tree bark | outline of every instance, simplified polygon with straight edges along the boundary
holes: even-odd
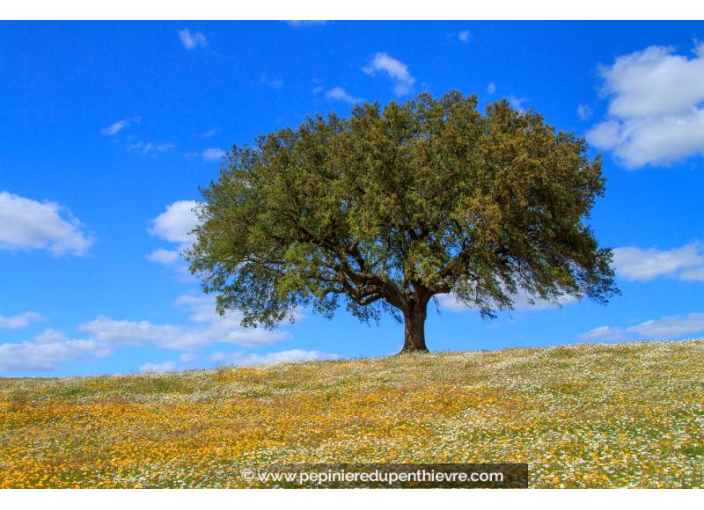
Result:
[[[413,352],[428,352],[425,340],[425,334],[424,327],[427,314],[427,302],[421,302],[410,308],[404,312],[405,324],[405,337],[403,347],[399,354]]]

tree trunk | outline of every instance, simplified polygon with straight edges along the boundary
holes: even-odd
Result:
[[[427,303],[419,303],[404,313],[405,321],[405,338],[403,347],[399,354],[411,352],[428,352],[425,341],[425,333],[424,328],[427,312]]]

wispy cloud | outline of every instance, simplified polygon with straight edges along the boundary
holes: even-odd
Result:
[[[184,28],[177,33],[185,49],[190,50],[195,49],[199,47],[206,47],[208,43],[206,38],[204,34],[200,32],[191,32],[188,28]]]
[[[509,95],[508,100],[509,104],[520,113],[525,113],[526,110],[525,105],[526,99],[517,97],[513,95]]]
[[[521,291],[511,296],[513,303],[513,309],[516,311],[540,311],[555,308],[576,302],[577,300],[575,297],[568,295],[563,296],[553,301],[549,301],[531,296],[524,291]],[[441,310],[448,310],[452,312],[460,312],[475,309],[461,302],[454,296],[450,294],[441,294],[437,296],[439,306]]]
[[[496,91],[496,87],[495,83],[492,82],[488,84],[487,88],[487,92],[489,95],[493,95]]]
[[[220,161],[226,156],[227,152],[219,148],[206,148],[201,154],[202,159],[205,161]]]
[[[130,145],[126,148],[131,151],[139,152],[146,155],[154,155],[167,152],[176,147],[173,143],[159,143],[145,142],[141,141]]]
[[[135,117],[123,119],[119,121],[115,122],[108,126],[101,129],[100,133],[105,136],[111,136],[116,134],[132,125],[132,123],[139,123],[142,117],[136,116]]]
[[[316,26],[321,26],[326,24],[329,22],[326,20],[289,20],[285,22],[290,26],[296,28]]]
[[[372,58],[369,64],[361,68],[368,75],[384,74],[391,79],[394,84],[393,89],[394,93],[398,96],[406,95],[412,92],[414,84],[416,80],[411,74],[406,64],[396,59],[385,53],[376,53]]]
[[[260,82],[266,86],[270,88],[277,90],[283,88],[283,80],[279,78],[270,78],[263,74],[260,78]]]
[[[471,33],[468,29],[467,29],[460,31],[457,35],[458,39],[462,42],[465,43],[469,42]]]
[[[326,91],[325,96],[329,99],[336,101],[347,102],[345,103],[353,104],[362,101],[362,98],[355,97],[349,94],[341,87],[338,86]]]
[[[176,362],[172,360],[161,363],[148,363],[144,364],[139,367],[138,371],[142,373],[156,373],[171,372],[176,370]]]
[[[264,365],[282,363],[303,362],[340,359],[339,355],[312,350],[292,349],[292,350],[262,354],[239,352],[231,352],[229,353],[217,352],[211,355],[210,360],[220,364],[235,365]]]
[[[583,104],[579,104],[577,108],[577,112],[580,119],[580,120],[585,121],[592,117],[593,112],[592,108],[588,105]]]
[[[649,320],[635,326],[625,327],[601,326],[581,335],[579,340],[595,342],[610,342],[667,339],[683,337],[704,332],[704,313],[692,313],[688,315],[669,316],[656,320]]]
[[[7,329],[17,329],[24,328],[30,325],[30,323],[45,320],[43,316],[35,312],[25,312],[21,314],[12,316],[4,316],[0,315],[0,329],[6,328]]]

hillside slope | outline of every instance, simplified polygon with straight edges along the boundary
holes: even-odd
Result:
[[[161,374],[59,379],[0,379],[0,487],[114,487],[245,486],[237,471],[268,462],[529,462],[532,487],[704,486],[704,340],[681,342],[649,342],[615,345],[578,345],[565,347],[420,355]]]

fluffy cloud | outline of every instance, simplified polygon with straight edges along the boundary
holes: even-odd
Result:
[[[526,293],[522,291],[513,296],[514,308],[515,311],[540,311],[548,309],[555,308],[575,302],[577,300],[572,296],[566,295],[553,302],[541,299],[533,299]],[[472,309],[460,302],[451,294],[442,294],[438,296],[439,306],[441,310],[445,309],[454,312],[460,312]]]
[[[31,340],[20,343],[10,343],[0,344],[0,373],[31,372],[48,372],[54,369],[56,364],[70,361],[96,357],[103,357],[108,355],[110,351],[104,346],[98,345],[94,340],[81,340],[69,339],[54,330],[47,331]]]
[[[0,315],[0,329],[6,328],[9,329],[18,329],[26,327],[32,322],[40,321],[45,319],[40,314],[30,311],[17,315],[8,317]]]
[[[339,355],[313,350],[294,349],[290,350],[264,354],[248,353],[240,351],[234,352],[216,352],[209,356],[209,362],[218,365],[231,365],[240,366],[263,365],[324,360],[333,360],[340,359]],[[147,363],[139,367],[139,371],[145,373],[162,373],[197,368],[204,366],[202,362],[198,363],[198,357],[190,353],[184,353],[175,360],[170,360],[159,363]]]
[[[192,50],[199,47],[203,47],[207,46],[207,40],[204,34],[197,32],[192,32],[186,28],[178,32],[179,37],[185,49]]]
[[[220,364],[233,365],[264,365],[268,364],[313,361],[324,360],[335,360],[341,358],[335,354],[326,353],[315,350],[306,350],[294,349],[285,351],[269,353],[262,355],[258,354],[238,352],[228,353],[217,352],[210,356],[210,360]]]
[[[411,93],[416,79],[411,75],[406,64],[396,59],[385,53],[376,53],[369,64],[362,69],[367,75],[375,75],[379,73],[385,74],[391,79],[394,84],[393,91],[398,96],[402,96]]]
[[[582,341],[607,342],[630,341],[653,339],[666,339],[682,337],[704,332],[704,313],[693,313],[688,315],[664,317],[658,320],[649,320],[640,324],[626,328],[606,326],[599,327],[580,336]]]
[[[55,255],[71,254],[80,256],[85,254],[92,242],[88,235],[82,231],[83,225],[79,220],[75,218],[64,208],[54,202],[39,202],[4,191],[0,191],[0,250],[31,249],[45,249]]]
[[[195,239],[191,232],[195,229],[198,224],[198,219],[194,210],[199,203],[195,201],[184,200],[175,202],[168,206],[165,211],[155,218],[149,231],[151,234],[169,242],[189,245],[193,243]]]
[[[175,271],[178,279],[185,282],[192,281],[192,277],[183,261],[181,256],[184,250],[191,246],[195,241],[195,235],[191,233],[198,226],[198,219],[194,210],[199,204],[195,201],[177,201],[167,207],[165,211],[153,220],[149,229],[150,234],[175,245],[169,248],[159,248],[146,255],[149,261],[172,267]]]
[[[244,328],[240,325],[241,314],[218,315],[215,311],[215,302],[213,298],[201,295],[184,294],[174,304],[188,315],[188,324],[154,324],[149,321],[114,320],[106,316],[99,316],[94,320],[83,324],[78,327],[85,338],[77,339],[69,338],[57,330],[48,329],[30,340],[20,343],[10,343],[0,344],[0,373],[29,372],[47,372],[55,369],[56,365],[70,361],[89,360],[110,355],[115,349],[123,346],[152,347],[185,352],[172,364],[146,364],[139,370],[154,371],[163,371],[168,368],[191,366],[198,357],[193,351],[218,343],[243,347],[259,347],[276,343],[288,337],[286,333],[255,328]]]
[[[629,168],[672,163],[692,156],[704,154],[704,72],[704,43],[697,43],[692,56],[678,54],[673,47],[652,46],[644,50],[617,57],[613,65],[600,67],[600,74],[603,80],[602,94],[609,100],[608,117],[591,129],[587,134],[588,141],[599,148],[613,151],[617,159]]]
[[[215,343],[222,343],[248,347],[252,347],[279,342],[286,337],[283,333],[270,331],[258,328],[243,328],[240,324],[241,314],[230,314],[223,316],[216,314],[214,299],[205,296],[186,295],[177,299],[176,305],[188,313],[191,325],[157,325],[147,321],[115,320],[105,316],[100,316],[94,320],[80,326],[80,330],[89,333],[89,337],[99,343],[110,346],[123,345],[146,346],[185,351],[196,350]]]
[[[618,275],[628,280],[637,281],[647,281],[661,276],[674,277],[684,280],[695,280],[704,281],[704,256],[701,245],[697,242],[683,247],[669,250],[647,249],[642,249],[631,247],[624,247],[613,249],[614,265]]]
[[[329,99],[336,101],[347,102],[345,103],[353,104],[361,101],[361,99],[350,95],[343,88],[338,86],[326,91],[325,96]]]

